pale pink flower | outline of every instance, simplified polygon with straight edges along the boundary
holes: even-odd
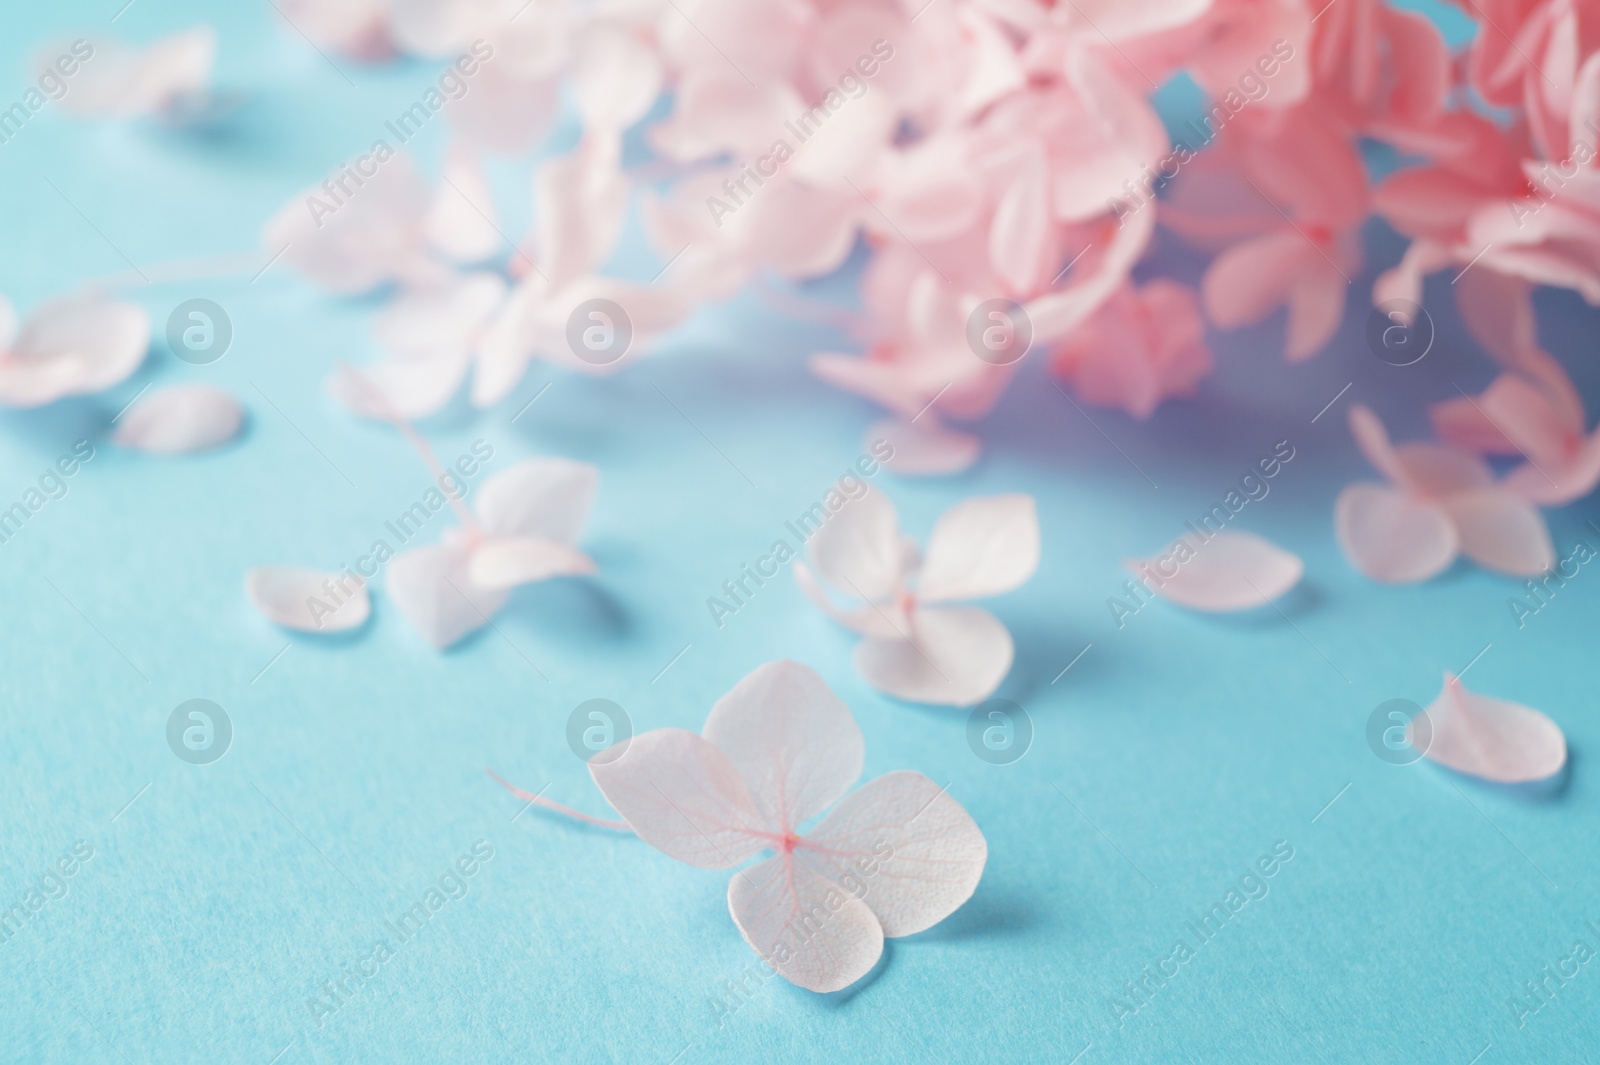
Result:
[[[728,908],[745,941],[772,969],[799,987],[818,992],[840,991],[869,973],[882,954],[884,938],[911,935],[939,923],[972,896],[987,859],[987,841],[968,813],[942,787],[915,771],[890,772],[851,792],[863,769],[865,743],[851,713],[812,669],[786,660],[759,666],[713,705],[700,735],[677,727],[647,731],[589,761],[595,784],[641,839],[669,856],[702,869],[735,867],[768,850],[774,855],[737,871],[729,883]]]
[[[1001,594],[1024,584],[1038,566],[1040,539],[1033,498],[1022,494],[969,499],[951,508],[935,523],[925,558],[901,532],[894,507],[880,492],[870,491],[829,517],[810,539],[807,552],[821,580],[854,605],[838,608],[807,565],[796,563],[796,580],[804,592],[838,622],[865,636],[855,653],[856,666],[872,686],[904,700],[958,706],[972,705],[991,695],[1011,669],[1014,642],[1004,624],[982,608],[946,605]]]
[[[1547,570],[1556,560],[1550,534],[1537,508],[1506,486],[1496,483],[1487,465],[1474,456],[1433,444],[1392,445],[1380,420],[1367,408],[1358,404],[1350,410],[1352,436],[1370,463],[1386,477],[1387,484],[1356,483],[1344,488],[1335,505],[1335,528],[1342,548],[1355,566],[1373,580],[1402,583],[1424,580],[1446,569],[1461,552],[1485,567],[1518,576],[1534,576]]]
[[[1197,297],[1191,289],[1170,281],[1156,280],[1139,289],[1127,284],[1074,333],[1055,347],[1051,368],[1069,382],[1079,397],[1092,404],[1120,408],[1139,418],[1148,418],[1163,399],[1192,394],[1199,380],[1213,369],[1213,357],[1206,343]]]
[[[398,553],[388,565],[388,591],[396,606],[435,648],[443,650],[487,623],[505,605],[514,587],[560,576],[593,574],[596,565],[575,546],[592,504],[599,472],[589,465],[566,459],[528,459],[487,479],[480,488],[474,514],[455,495],[447,498],[464,521],[461,528],[447,530],[442,544]]]

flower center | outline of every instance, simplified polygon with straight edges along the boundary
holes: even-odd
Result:
[[[781,849],[784,854],[792,853],[801,842],[801,837],[795,834],[791,833],[784,836],[781,841]]]

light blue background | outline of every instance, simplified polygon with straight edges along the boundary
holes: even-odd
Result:
[[[1,546],[0,908],[7,908],[78,838],[96,855],[0,954],[0,1058],[16,1062],[757,1061],[1350,1062],[1582,1061],[1599,1038],[1600,964],[1590,964],[1519,1030],[1507,1000],[1600,919],[1594,646],[1600,579],[1590,566],[1519,632],[1506,603],[1519,585],[1463,565],[1418,588],[1379,588],[1352,571],[1332,540],[1332,497],[1366,470],[1344,428],[1350,402],[1373,404],[1405,438],[1423,433],[1423,404],[1483,386],[1493,371],[1450,313],[1448,276],[1428,287],[1440,338],[1424,362],[1401,371],[1374,359],[1362,337],[1372,270],[1357,279],[1339,337],[1307,366],[1282,363],[1281,320],[1215,339],[1220,372],[1147,422],[1069,404],[1033,363],[980,428],[988,450],[972,472],[945,480],[877,479],[919,537],[957,499],[1022,490],[1037,496],[1046,553],[1033,582],[992,605],[1017,638],[1017,664],[999,693],[1026,706],[1037,734],[1026,758],[994,768],[967,749],[963,712],[901,705],[868,689],[850,665],[853,639],[810,608],[785,578],[716,630],[703,602],[853,462],[872,410],[809,377],[803,356],[842,338],[768,313],[750,298],[704,312],[649,359],[608,382],[534,371],[512,399],[484,417],[456,411],[424,427],[447,462],[481,436],[497,449],[490,472],[529,454],[570,455],[601,467],[600,497],[584,542],[601,575],[523,590],[490,631],[435,655],[378,589],[369,626],[340,641],[286,637],[251,610],[241,590],[245,569],[269,562],[331,567],[357,556],[427,485],[426,473],[397,433],[353,420],[321,391],[333,360],[369,361],[375,300],[337,301],[278,265],[264,276],[136,290],[159,326],[178,301],[206,295],[232,314],[233,350],[205,368],[179,362],[158,338],[142,371],[105,396],[0,416],[0,502],[9,506],[53,459],[87,436],[99,453],[12,541]],[[813,665],[854,709],[867,740],[866,778],[907,767],[947,784],[988,836],[990,860],[974,899],[936,929],[888,945],[881,967],[852,991],[820,997],[768,979],[721,1026],[711,1000],[757,969],[725,910],[726,875],[677,864],[635,840],[529,812],[483,775],[484,766],[597,815],[607,809],[562,738],[568,712],[586,698],[616,699],[639,727],[699,726],[712,702],[755,665],[784,655]],[[221,29],[220,83],[252,97],[225,134],[203,137],[39,115],[0,151],[0,288],[24,310],[93,276],[257,247],[259,224],[295,192],[361,150],[435,75],[427,64],[335,70],[261,4],[206,5],[140,0],[110,28],[117,4],[104,0],[0,17],[0,97],[21,96],[27,52],[43,39],[80,32],[148,40],[205,18]],[[1277,613],[1218,619],[1154,603],[1117,630],[1107,609],[1124,557],[1162,548],[1282,439],[1297,456],[1236,522],[1303,555],[1305,584]],[[1568,733],[1572,772],[1545,795],[1520,795],[1374,757],[1364,737],[1368,713],[1393,696],[1424,702],[1488,645],[1467,676],[1474,688],[1546,710]],[[218,382],[250,408],[248,435],[228,451],[174,462],[117,452],[107,441],[109,420],[144,384]],[[480,838],[495,856],[396,958],[319,1029],[305,1003]],[[1295,856],[1215,940],[1119,1029],[1107,1005],[1280,839]],[[230,753],[207,768],[178,762],[163,738],[170,710],[193,696],[220,702],[236,727]],[[1540,297],[1543,334],[1595,402],[1594,314],[1565,293]],[[530,217],[522,168],[495,168],[507,232],[520,236]],[[1563,555],[1600,511],[1588,500],[1550,515]],[[1193,280],[1203,264],[1165,239],[1148,269]],[[646,279],[657,267],[634,237],[621,268]],[[1373,258],[1392,263],[1400,242],[1374,226]],[[439,122],[420,141],[424,169],[437,167]],[[848,276],[811,291],[847,300]]]

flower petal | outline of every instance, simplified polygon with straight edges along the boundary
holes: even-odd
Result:
[[[864,760],[864,741],[848,706],[833,693],[815,671],[794,661],[778,660],[757,667],[715,703],[702,729],[702,736],[727,755],[741,773],[766,821],[786,835],[837,800],[858,780]]]
[[[808,598],[837,622],[858,633],[888,637],[894,637],[908,625],[903,612],[893,604],[869,604],[847,609],[836,605],[811,569],[802,562],[796,561],[794,567],[796,583]]]
[[[475,508],[487,532],[494,536],[548,539],[570,544],[576,542],[592,505],[598,481],[598,469],[588,464],[560,458],[535,458],[525,460],[491,477],[484,482]]]
[[[1305,566],[1300,558],[1260,537],[1236,530],[1223,530],[1197,545],[1196,538],[1182,537],[1160,556],[1126,563],[1126,568],[1137,577],[1156,571],[1148,578],[1157,595],[1191,609],[1217,612],[1236,611],[1259,607],[1289,591],[1301,580]],[[1175,561],[1177,571],[1169,578],[1162,563]]]
[[[1544,519],[1535,506],[1505,489],[1496,487],[1455,494],[1446,499],[1444,505],[1455,521],[1463,553],[1485,567],[1516,576],[1529,577],[1543,573],[1555,564],[1556,558],[1550,535]]]
[[[589,761],[590,774],[603,794],[644,841],[676,859],[701,868],[725,868],[739,863],[776,844],[771,827],[762,820],[734,763],[712,743],[685,729],[668,728],[648,731],[631,738],[615,757],[604,751]]]
[[[729,885],[729,911],[747,943],[778,973],[795,985],[820,993],[839,991],[869,973],[882,954],[883,928],[869,906],[810,869],[792,854],[781,854],[736,873]]]
[[[468,577],[476,584],[485,588],[506,589],[559,576],[594,574],[597,570],[595,563],[586,555],[564,542],[539,538],[505,537],[487,539],[473,551],[468,568]]]
[[[1335,529],[1342,548],[1354,566],[1369,578],[1386,582],[1405,583],[1427,579],[1448,567],[1459,551],[1459,536],[1448,512],[1438,504],[1413,499],[1401,491],[1373,484],[1360,483],[1347,486],[1339,495],[1335,509]]]
[[[253,606],[275,624],[299,631],[328,633],[345,631],[360,627],[371,614],[370,598],[364,583],[356,576],[354,593],[344,583],[352,579],[349,575],[288,566],[253,567],[246,575],[246,592]],[[329,584],[337,590],[330,593]]]
[[[460,263],[476,263],[492,258],[505,242],[495,222],[497,214],[487,175],[477,155],[460,147],[453,147],[447,152],[441,182],[433,197],[423,222],[425,234],[432,245],[453,261]]]
[[[477,587],[468,576],[468,554],[462,549],[445,546],[430,546],[397,554],[388,566],[387,589],[396,606],[413,624],[430,644],[441,651],[485,624],[507,601],[506,591]]]
[[[213,449],[229,441],[240,431],[244,417],[242,408],[228,393],[208,385],[193,384],[168,387],[151,393],[124,412],[113,438],[118,446],[158,454],[179,454]]]
[[[931,412],[921,424],[891,418],[878,421],[869,428],[865,438],[869,448],[880,441],[887,443],[891,449],[890,457],[881,461],[884,467],[899,475],[914,476],[954,474],[969,468],[981,453],[981,441],[975,436],[946,429],[935,421]]]
[[[101,300],[91,296],[67,298],[42,305],[26,320],[11,349],[9,358],[0,359],[0,404],[21,407],[41,406],[68,395],[99,392],[123,381],[137,369],[148,350],[151,328],[148,312],[136,304]]]
[[[963,706],[974,704],[991,695],[1009,671],[1014,653],[1012,638],[1002,622],[984,610],[972,607],[930,608],[917,611],[912,618],[916,640],[868,636],[855,651],[856,666],[866,680],[880,691],[905,700],[942,705]]]
[[[919,579],[918,598],[924,602],[964,600],[996,595],[1017,588],[1033,574],[1040,559],[1040,537],[1034,498],[1023,493],[968,499],[950,508],[939,518],[931,534]]]
[[[980,879],[987,859],[987,843],[981,831],[964,808],[929,778],[912,771],[895,771],[876,778],[843,799],[800,843],[796,853],[830,880],[861,898],[877,917],[887,938],[910,935],[937,924],[970,898]]]
[[[893,506],[882,493],[870,490],[859,499],[849,500],[834,515],[821,514],[821,525],[809,540],[808,551],[813,564],[824,580],[841,592],[873,602],[889,599],[900,588],[904,561],[897,516]],[[807,513],[814,518],[820,506]]]
[[[437,357],[408,361],[382,361],[357,368],[341,364],[336,367],[325,383],[329,394],[354,414],[372,420],[413,419],[435,414],[448,403],[458,390],[467,368],[467,360],[464,354],[446,352]]]
[[[1559,772],[1566,760],[1566,741],[1561,729],[1547,716],[1526,706],[1469,692],[1454,676],[1447,673],[1441,694],[1411,726],[1412,735],[1428,734],[1424,756],[1457,771],[1502,783],[1521,783],[1545,779]]]

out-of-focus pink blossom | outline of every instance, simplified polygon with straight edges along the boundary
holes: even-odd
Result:
[[[1121,289],[1099,311],[1055,349],[1051,367],[1069,382],[1076,393],[1088,403],[1124,409],[1138,418],[1147,418],[1165,397],[1191,394],[1199,380],[1212,370],[1213,358],[1204,338],[1204,325],[1194,291],[1171,281],[1156,280],[1136,290],[1131,284]]]

